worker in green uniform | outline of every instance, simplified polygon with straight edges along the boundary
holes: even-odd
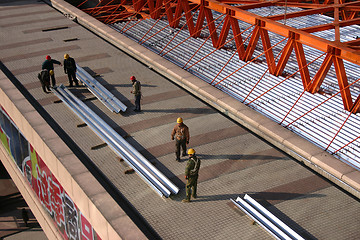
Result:
[[[197,197],[197,185],[198,175],[200,167],[201,162],[200,159],[195,156],[195,150],[191,148],[191,149],[188,150],[189,159],[186,166],[185,171],[185,179],[187,180],[186,187],[186,198],[181,201],[184,203],[189,203],[190,201],[190,196],[192,195],[193,199]]]
[[[141,112],[141,109],[140,102],[142,94],[141,93],[141,85],[140,81],[137,80],[135,76],[131,76],[130,79],[132,82],[133,86],[133,90],[131,92],[135,97],[135,107],[134,111],[137,112]]]

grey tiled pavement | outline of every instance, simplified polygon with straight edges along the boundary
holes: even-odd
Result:
[[[1,48],[0,59],[60,126],[112,182],[163,239],[269,239],[269,235],[257,225],[252,225],[250,219],[232,205],[229,199],[244,193],[251,193],[265,206],[306,238],[329,239],[356,239],[360,234],[360,206],[358,201],[242,127],[217,112],[168,80],[65,17],[44,3],[33,0],[0,2],[0,46],[8,46]],[[125,139],[142,153],[160,170],[181,188],[179,194],[168,199],[162,199],[135,174],[125,175],[126,165],[118,160],[113,152],[107,147],[91,150],[92,146],[100,145],[102,141],[87,127],[76,127],[82,123],[63,103],[54,103],[55,97],[51,94],[44,94],[36,77],[45,55],[49,54],[55,59],[62,61],[64,53],[68,53],[76,59],[79,65],[90,71],[103,73],[96,79],[103,84],[117,97],[128,105],[128,112],[119,114],[112,113],[97,100],[89,100],[84,102],[123,136],[129,135]],[[195,148],[202,161],[198,190],[199,198],[188,204],[181,203],[184,193],[184,176],[185,158],[179,163],[174,161],[173,144],[170,139],[170,133],[178,116],[184,116],[185,123],[189,126],[191,135],[190,146]],[[141,81],[143,88],[142,114],[133,112],[133,98],[129,78],[133,74]],[[58,83],[68,83],[61,67],[56,66],[55,72]],[[86,89],[82,87],[71,90],[79,97],[92,98]],[[40,30],[59,26],[67,26],[68,28],[44,32]],[[75,41],[63,41],[75,38],[79,39]]]

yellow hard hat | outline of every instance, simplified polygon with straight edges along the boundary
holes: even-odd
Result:
[[[191,153],[191,155],[195,154],[195,150],[192,148],[191,147],[188,151],[189,156]]]
[[[53,75],[55,73],[53,72],[55,71],[51,70],[49,71],[50,75]]]
[[[178,118],[177,119],[177,123],[182,123],[183,121],[184,120],[180,117]]]
[[[64,59],[68,59],[69,58],[69,54],[65,54],[64,57]]]

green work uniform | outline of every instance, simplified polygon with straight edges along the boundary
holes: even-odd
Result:
[[[190,200],[191,192],[191,187],[192,189],[192,195],[195,199],[197,195],[197,185],[198,175],[200,167],[201,162],[200,159],[194,155],[190,157],[187,163],[185,170],[185,175],[187,180],[186,187],[186,199],[189,200]]]

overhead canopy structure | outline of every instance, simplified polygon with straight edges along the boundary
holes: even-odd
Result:
[[[360,39],[355,39],[344,42],[340,41],[340,28],[358,24],[360,20],[358,13],[360,9],[360,1],[315,1],[311,2],[301,1],[244,1],[182,0],[159,1],[153,0],[113,1],[99,1],[96,7],[84,9],[84,11],[105,23],[112,23],[140,18],[167,19],[171,27],[180,28],[180,18],[184,15],[186,19],[186,25],[192,37],[200,37],[206,19],[214,48],[223,48],[231,26],[240,60],[249,61],[253,58],[254,50],[260,37],[270,73],[277,76],[281,75],[292,51],[295,51],[304,89],[312,93],[318,92],[327,73],[332,64],[334,64],[345,111],[359,112],[360,99],[353,100],[358,96],[351,96],[346,70],[342,61],[344,60],[360,65],[360,56],[358,51]],[[307,63],[307,57],[303,50],[303,44],[326,53],[326,58],[312,79],[309,73]],[[296,18],[313,15],[314,14],[322,14],[334,17],[334,22],[323,24],[319,22],[309,27],[305,22],[303,27],[295,28],[285,24],[288,19]],[[269,31],[287,38],[287,44],[278,61],[275,60],[269,37]],[[254,25],[249,45],[245,48],[242,35],[236,19]],[[254,14],[254,9],[277,7],[284,7],[284,13],[265,16]],[[335,32],[335,39],[331,40],[317,36],[315,33],[331,29]],[[213,11],[224,15],[225,19],[221,26],[215,26]],[[286,12],[287,7],[298,7],[298,12]],[[198,17],[195,23],[192,11],[198,11]],[[80,6],[89,1],[84,1]]]

